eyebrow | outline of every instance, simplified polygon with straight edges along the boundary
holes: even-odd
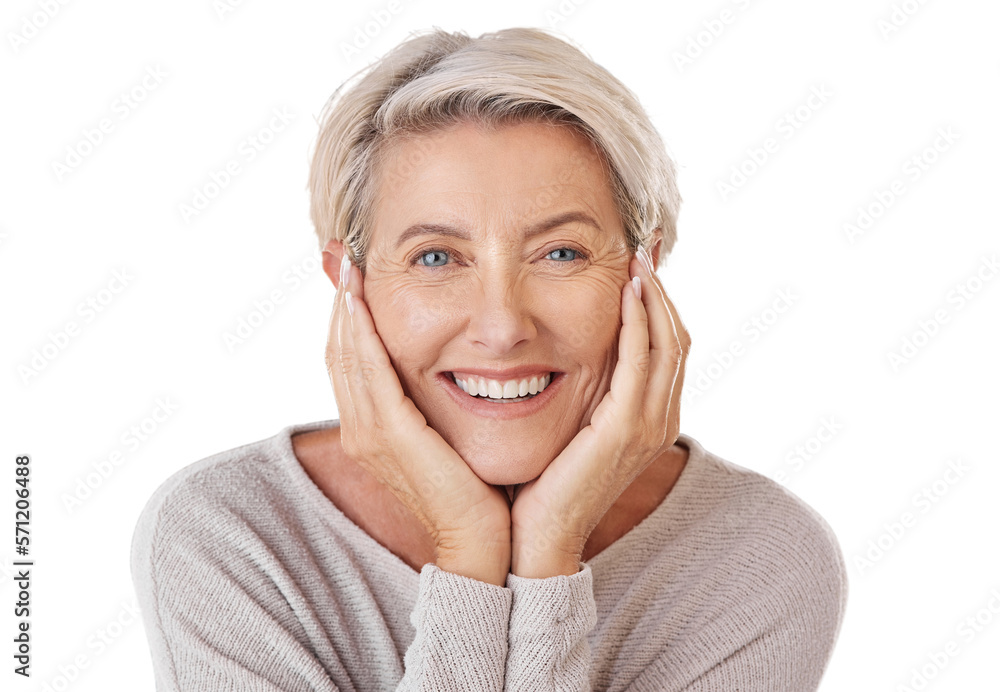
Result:
[[[524,240],[530,239],[560,226],[570,223],[580,223],[589,225],[599,231],[603,231],[599,224],[589,215],[583,212],[571,211],[559,214],[537,222],[526,229],[524,235]],[[406,229],[397,240],[395,246],[397,250],[404,242],[414,237],[422,235],[442,235],[467,240],[471,239],[468,231],[462,228],[444,224],[414,224]]]

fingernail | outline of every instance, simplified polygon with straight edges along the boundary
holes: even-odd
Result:
[[[641,282],[639,277],[635,276],[632,280],[632,284],[633,290],[637,298],[641,300]]]
[[[342,285],[346,285],[349,275],[350,265],[350,261],[346,253],[343,256],[340,271],[340,281]]]
[[[350,315],[353,316],[354,309],[353,306],[351,293],[349,291],[345,293],[346,298],[346,302],[348,310]]]

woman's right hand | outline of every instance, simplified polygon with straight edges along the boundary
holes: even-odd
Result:
[[[504,587],[510,567],[511,545],[509,501],[505,491],[483,482],[441,435],[431,428],[412,400],[405,395],[366,304],[360,271],[349,262],[345,251],[335,298],[326,355],[326,360],[340,414],[340,440],[345,453],[389,489],[411,511],[429,533],[435,544],[435,564],[441,569]]]

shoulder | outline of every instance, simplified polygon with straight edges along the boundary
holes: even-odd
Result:
[[[846,571],[839,543],[829,524],[807,503],[780,484],[761,474],[732,462],[706,450],[691,437],[683,436],[690,450],[689,465],[682,477],[688,485],[684,494],[692,530],[704,533],[732,550],[755,551],[759,563],[824,574],[833,587],[841,582],[846,585]]]
[[[847,596],[847,573],[840,545],[830,525],[806,502],[768,477],[715,455],[688,436],[683,438],[691,451],[687,467],[682,475],[685,520],[683,529],[709,550],[720,569],[728,573],[743,594],[768,603],[768,607],[799,617],[806,615],[832,629],[828,636],[838,631]]]
[[[165,480],[149,498],[140,514],[137,526],[138,530],[159,528],[164,522],[177,524],[194,523],[197,517],[208,508],[218,512],[240,512],[245,509],[250,496],[263,487],[281,487],[280,480],[276,477],[280,472],[279,461],[273,453],[274,438],[268,438],[214,454],[184,467]]]
[[[213,561],[224,559],[227,552],[265,550],[289,538],[288,532],[301,525],[293,519],[304,510],[300,508],[304,474],[294,467],[296,461],[291,452],[290,436],[298,431],[315,429],[323,423],[287,426],[275,435],[204,458],[179,470],[162,483],[148,499],[137,520],[132,540],[132,566],[135,573],[140,563],[148,565],[167,559],[170,554],[192,560],[212,556]]]
[[[608,582],[600,587],[639,616],[632,658],[648,664],[643,678],[657,685],[664,670],[694,689],[816,689],[840,630],[847,593],[846,569],[838,542],[827,522],[803,500],[765,476],[709,452],[690,436],[681,435],[677,441],[690,450],[684,470],[647,527],[626,548],[630,559],[599,565]],[[641,659],[647,650],[655,660]]]
[[[288,426],[274,436],[209,456],[178,470],[157,488],[140,513],[131,544],[131,574],[146,630],[158,682],[172,689],[216,689],[226,681],[226,689],[266,686],[271,689],[330,689],[331,678],[342,688],[350,678],[338,655],[341,646],[353,651],[352,634],[358,615],[376,612],[366,584],[345,556],[344,538],[328,524],[319,492],[299,465],[292,448],[291,436],[327,423]]]

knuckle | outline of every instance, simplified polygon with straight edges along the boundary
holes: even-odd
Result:
[[[631,360],[632,366],[636,372],[641,374],[647,372],[649,368],[651,360],[650,352],[644,351],[635,355]]]
[[[339,355],[337,350],[331,347],[327,347],[324,358],[326,367],[328,371],[332,372],[339,361]]]
[[[370,383],[376,379],[379,369],[375,364],[370,361],[362,361],[359,365],[362,378],[366,383]]]
[[[333,354],[328,360],[333,360],[333,365],[330,367],[336,367],[344,376],[350,376],[353,372],[355,368],[355,353],[353,349],[349,348],[341,348],[338,353]]]
[[[685,359],[690,348],[691,347],[679,342],[676,342],[667,349],[667,355],[672,362],[679,364]]]
[[[681,332],[679,336],[679,342],[683,351],[685,354],[689,353],[691,348],[692,342],[691,338],[687,330],[682,327]]]

